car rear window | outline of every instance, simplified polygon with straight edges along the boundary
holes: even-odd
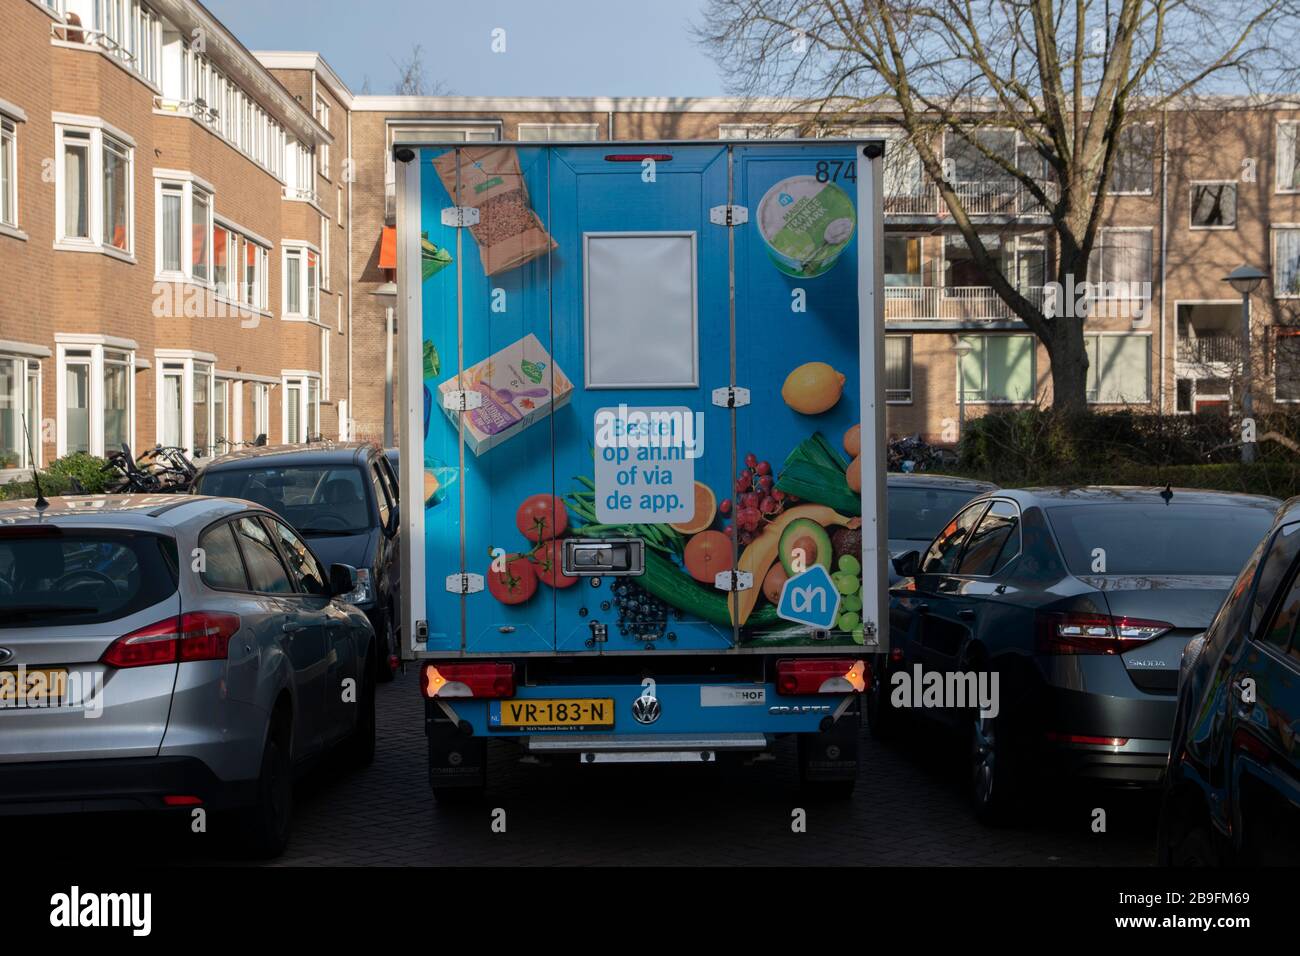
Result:
[[[73,626],[118,620],[163,601],[177,592],[178,567],[175,541],[168,537],[146,533],[102,530],[67,530],[50,525],[0,530],[0,629],[42,626]]]
[[[1242,504],[1167,504],[1158,500],[1153,503],[1118,501],[1101,504],[1056,506],[1045,509],[1070,571],[1078,575],[1094,574],[1211,575],[1235,576],[1272,525],[1273,514],[1268,508]]]
[[[308,465],[304,464],[247,468],[221,468],[207,471],[199,476],[196,491],[200,494],[243,499],[255,502],[277,513],[304,535],[336,535],[362,533],[374,525],[366,486],[368,482],[366,472],[356,465]]]
[[[928,487],[900,487],[887,488],[888,538],[930,542],[956,513],[980,492]]]

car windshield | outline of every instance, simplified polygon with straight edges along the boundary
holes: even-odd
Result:
[[[16,527],[0,530],[0,629],[42,626],[69,626],[101,623],[116,620],[152,606],[175,594],[178,580],[176,547],[174,539],[136,532],[89,530],[67,531],[53,524],[36,527]]]
[[[374,525],[365,486],[365,473],[356,465],[295,465],[221,469],[207,472],[200,476],[197,491],[201,494],[250,500],[273,510],[304,536],[364,533]]]
[[[1251,504],[1173,504],[1117,501],[1103,504],[1054,506],[1046,509],[1070,572],[1081,576],[1096,573],[1142,575],[1236,575],[1270,527],[1274,516],[1270,509]]]
[[[930,542],[957,512],[980,492],[938,487],[894,487],[887,488],[888,524],[888,538]]]

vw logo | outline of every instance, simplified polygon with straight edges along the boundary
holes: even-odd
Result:
[[[651,695],[643,695],[634,699],[632,703],[632,713],[635,720],[642,724],[651,724],[659,719],[661,712],[661,706],[657,698]]]
[[[4,647],[0,647],[0,664],[5,663],[12,659],[14,653],[10,648]]]

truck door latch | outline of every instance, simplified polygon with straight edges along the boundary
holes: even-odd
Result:
[[[441,209],[441,223],[445,226],[456,228],[477,225],[480,221],[480,210],[475,207],[458,207],[454,206]]]
[[[749,220],[749,216],[747,206],[731,204],[711,207],[709,213],[710,222],[717,225],[732,226],[746,224]]]
[[[481,407],[483,399],[482,393],[476,390],[455,390],[443,393],[442,402],[445,409],[452,411],[465,411]]]
[[[753,577],[752,572],[727,570],[717,573],[715,577],[715,588],[726,591],[739,591],[748,590],[753,587]]]
[[[447,576],[445,586],[447,591],[456,594],[469,594],[482,591],[484,587],[484,579],[481,574],[473,573],[460,573]]]
[[[736,386],[727,386],[712,390],[712,404],[725,408],[741,407],[750,404],[750,392],[748,388]]]

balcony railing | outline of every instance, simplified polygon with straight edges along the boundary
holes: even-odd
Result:
[[[1024,216],[1045,216],[1049,211],[1019,181],[1005,180],[961,181],[954,183],[954,191],[969,216],[987,216],[1019,217]],[[885,215],[952,218],[947,206],[941,199],[937,187],[928,186],[916,192],[896,192],[885,196],[884,209]],[[1050,200],[1055,202],[1058,192],[1057,183],[1040,180],[1039,185]]]
[[[1201,334],[1194,338],[1188,337],[1179,337],[1177,344],[1177,357],[1179,361],[1194,364],[1208,364],[1219,363],[1234,364],[1239,362],[1242,354],[1240,337],[1230,334]]]
[[[1010,308],[991,287],[951,287],[887,286],[885,292],[885,319],[892,320],[1002,321],[1017,319]],[[1043,306],[1043,290],[1040,286],[1020,290],[1022,294],[1040,310]]]

